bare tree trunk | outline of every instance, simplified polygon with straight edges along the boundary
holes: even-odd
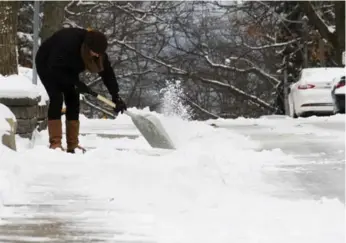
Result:
[[[44,13],[42,26],[40,34],[41,40],[43,41],[49,37],[55,32],[63,27],[63,23],[65,16],[65,12],[64,7],[66,6],[67,2],[63,1],[46,1],[44,2],[43,11]]]
[[[18,19],[17,15],[19,8],[19,2],[15,1],[0,1],[0,75],[10,75],[18,73],[17,48],[17,27]]]
[[[342,53],[345,48],[345,1],[335,1],[335,21],[336,29],[335,31],[331,31],[317,12],[310,1],[301,1],[300,3],[303,10],[309,19],[310,24],[311,24],[318,30],[322,37],[328,41],[335,49],[336,53],[336,61],[340,66],[342,62]]]
[[[337,61],[340,66],[344,66],[342,64],[342,52],[345,51],[345,1],[337,1],[333,4],[335,4],[335,12],[336,20],[335,18],[336,24],[336,32],[338,40],[337,53]]]

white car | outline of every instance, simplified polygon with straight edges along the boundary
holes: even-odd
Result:
[[[288,97],[289,113],[291,117],[296,117],[303,116],[311,114],[323,114],[330,115],[334,113],[333,100],[330,91],[332,86],[332,82],[334,78],[339,77],[345,75],[345,68],[333,67],[320,67],[316,68],[306,68],[301,70],[298,81],[292,84],[289,91]]]
[[[332,89],[331,94],[333,102],[334,113],[345,113],[345,76],[341,76],[334,79],[332,83]]]

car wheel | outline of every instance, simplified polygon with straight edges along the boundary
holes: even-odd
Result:
[[[294,104],[291,97],[290,96],[288,100],[289,104],[289,113],[290,117],[295,118],[297,118],[297,116],[295,112],[294,105]]]
[[[332,92],[331,97],[332,95],[333,110],[333,115],[337,114],[339,111],[335,97]]]
[[[339,111],[336,104],[334,102],[333,107],[333,113],[334,115],[338,113]]]
[[[345,106],[341,104],[339,104],[335,105],[335,106],[337,110],[337,113],[344,114],[345,114]]]

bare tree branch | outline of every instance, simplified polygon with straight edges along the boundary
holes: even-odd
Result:
[[[217,64],[212,62],[206,54],[204,57],[206,61],[207,61],[209,65],[216,68],[220,68],[231,71],[235,71],[241,73],[255,73],[271,81],[275,84],[280,83],[280,80],[265,72],[261,69],[257,67],[255,67],[254,62],[253,64],[250,60],[243,58],[233,57],[229,57],[229,59],[234,60],[242,60],[249,64],[251,67],[247,69],[242,69],[234,67],[228,66],[221,64]]]
[[[310,23],[317,28],[323,38],[327,39],[334,47],[337,47],[338,45],[337,37],[335,32],[329,29],[328,25],[325,22],[319,15],[316,11],[315,9],[309,1],[303,1],[299,3],[306,14],[308,18]]]
[[[211,118],[216,119],[221,118],[215,114],[212,113],[202,107],[198,105],[190,99],[186,97],[183,97],[183,99],[187,102],[193,107],[201,112]]]
[[[293,44],[301,40],[301,38],[295,38],[297,39],[289,40],[291,41],[277,43],[260,46],[256,46],[258,47],[251,46],[245,43],[242,43],[243,45],[252,50],[258,50],[269,49],[274,48],[283,47],[290,44]]]
[[[249,100],[255,104],[268,110],[273,111],[275,110],[275,108],[266,102],[257,97],[253,95],[248,94],[232,85],[223,83],[219,81],[200,77],[199,78],[202,82],[207,83],[214,86],[223,87],[231,91],[232,92],[234,92],[246,99]]]

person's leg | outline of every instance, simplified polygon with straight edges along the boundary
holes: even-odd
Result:
[[[59,148],[63,150],[62,144],[61,139],[62,141],[62,132],[61,111],[63,103],[63,94],[60,86],[52,82],[44,77],[40,77],[41,81],[45,88],[47,92],[49,97],[48,118],[48,129],[50,148],[54,149]]]
[[[79,116],[80,102],[79,98],[79,94],[73,85],[69,87],[66,87],[64,91],[64,97],[66,108],[66,136],[67,148],[67,152],[72,153],[74,153],[76,148],[78,148],[85,152],[84,148],[82,148],[79,144],[79,138],[78,140],[80,125]]]

